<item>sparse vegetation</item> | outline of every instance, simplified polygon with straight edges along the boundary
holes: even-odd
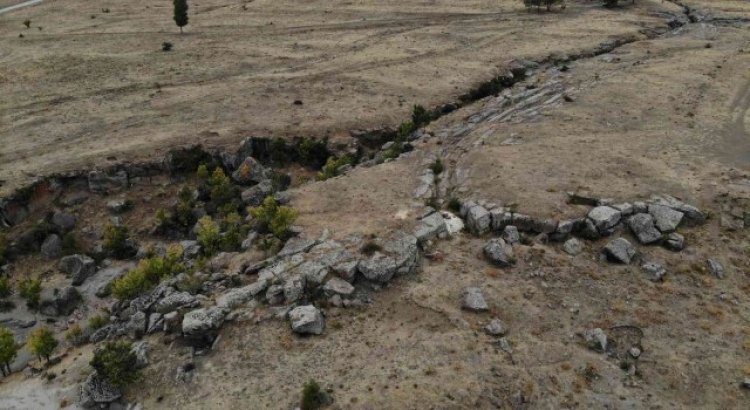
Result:
[[[28,29],[29,29],[31,24],[31,20],[27,19],[23,21],[23,25]]]
[[[163,42],[162,45],[162,51],[167,52],[171,51],[173,47],[173,44],[170,42]]]
[[[116,225],[110,224],[105,227],[104,236],[103,249],[109,254],[118,259],[125,259],[132,256],[133,251],[128,243],[129,235],[129,231],[127,227],[123,225]]]
[[[11,295],[12,293],[12,288],[9,279],[6,277],[2,276],[1,278],[0,276],[0,298],[5,298]]]
[[[316,381],[311,378],[304,386],[302,392],[302,396],[301,400],[300,405],[301,410],[315,410],[319,409],[323,406],[324,402],[323,392],[322,392],[320,387]]]
[[[100,348],[95,351],[94,356],[90,362],[90,366],[100,375],[116,386],[124,386],[136,381],[139,379],[139,371],[137,365],[137,359],[135,354],[132,350],[132,344],[127,341],[119,340],[117,341],[108,341]]]
[[[441,158],[437,158],[431,165],[430,163],[430,168],[435,175],[440,175],[444,170],[444,165]]]
[[[207,255],[212,255],[220,249],[222,237],[221,237],[219,225],[209,216],[205,216],[198,221],[196,233],[198,242],[200,243],[203,253]]]
[[[272,232],[277,238],[284,239],[289,235],[289,229],[298,216],[298,212],[293,208],[279,205],[272,196],[268,196],[259,207],[248,208],[248,212],[254,217],[257,222],[256,227],[260,232]]]
[[[368,256],[370,256],[377,252],[381,252],[382,251],[382,247],[377,243],[373,241],[368,241],[361,247],[360,252]]]
[[[156,285],[164,278],[179,273],[185,269],[181,262],[183,251],[179,245],[172,245],[167,251],[166,257],[152,257],[141,260],[137,268],[129,272],[114,282],[112,288],[112,292],[119,300],[130,299],[139,295],[147,291]]]
[[[105,313],[99,313],[88,318],[87,323],[88,327],[92,330],[97,330],[107,325],[110,321],[110,316]]]
[[[16,357],[19,347],[15,340],[14,333],[10,330],[4,327],[0,326],[0,369],[4,377],[11,373],[10,365]]]
[[[328,158],[329,152],[327,146],[327,140],[323,139],[304,138],[297,144],[297,151],[300,163],[315,167],[320,167],[324,159]]]
[[[318,173],[316,178],[319,180],[325,180],[333,177],[337,175],[337,170],[341,167],[347,165],[352,164],[353,160],[350,155],[343,155],[339,157],[329,157],[326,163]]]
[[[451,211],[455,213],[456,213],[460,212],[461,206],[461,201],[456,197],[452,197],[448,200],[447,204],[447,208]]]
[[[27,341],[27,347],[32,354],[36,355],[39,360],[43,358],[49,362],[51,355],[59,343],[55,338],[53,333],[48,327],[40,327],[31,332]]]
[[[67,330],[64,337],[67,342],[72,345],[77,345],[81,344],[84,340],[84,334],[83,330],[80,325],[74,324]]]
[[[34,309],[38,308],[39,304],[42,287],[42,281],[39,279],[34,279],[28,278],[21,281],[18,285],[19,294],[22,298],[26,300],[26,304],[30,309]]]
[[[534,7],[537,7],[537,10],[540,10],[541,6],[545,4],[547,11],[550,11],[553,5],[560,2],[562,10],[566,8],[565,0],[523,0],[524,3],[528,10]],[[604,0],[607,1],[613,1],[611,0]],[[616,0],[615,1],[616,4]]]

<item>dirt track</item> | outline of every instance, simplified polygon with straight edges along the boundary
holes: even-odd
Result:
[[[73,0],[50,2],[1,17],[0,33],[4,46],[0,54],[0,119],[0,134],[4,138],[0,154],[0,193],[5,193],[40,174],[156,154],[171,145],[200,141],[207,144],[233,143],[248,135],[310,135],[346,139],[350,129],[399,124],[415,104],[431,106],[450,101],[476,83],[490,78],[514,58],[543,58],[553,53],[563,54],[588,48],[615,37],[636,35],[645,26],[662,24],[661,10],[680,13],[676,6],[648,0],[626,12],[605,10],[591,2],[572,2],[564,12],[528,13],[518,1],[430,2],[297,2],[260,0],[243,5],[211,0],[192,7],[190,24],[182,37],[172,22],[170,7],[108,1],[96,3]],[[174,51],[166,53],[159,50],[165,40],[174,43]],[[20,23],[29,18],[33,27],[28,30]],[[302,107],[291,104],[296,99],[304,101]]]

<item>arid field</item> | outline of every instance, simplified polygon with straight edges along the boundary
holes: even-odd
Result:
[[[21,348],[0,384],[0,409],[106,408],[111,409],[748,409],[750,391],[750,2],[715,0],[637,0],[609,10],[598,1],[568,0],[566,9],[527,11],[521,1],[271,1],[190,3],[190,22],[182,35],[173,23],[170,3],[57,0],[0,15],[0,191],[5,195],[39,177],[64,170],[104,168],[136,160],[165,161],[165,168],[119,168],[66,180],[46,179],[26,194],[0,201],[0,275],[16,289],[0,299],[0,326],[9,328]],[[109,390],[93,382],[91,359],[112,339],[138,345],[139,380]],[[299,144],[280,149],[266,139],[251,147],[245,137],[313,137],[339,143],[329,158],[357,158],[335,168],[309,164]],[[143,270],[144,261],[169,265],[169,245],[180,247],[179,266],[136,295],[119,292],[121,279]],[[297,212],[281,234],[270,228],[257,211],[266,193]],[[417,128],[375,148],[359,141],[357,130],[403,127],[411,117]],[[35,358],[26,342],[34,330],[47,327],[59,341],[49,361]],[[40,308],[29,306],[20,285],[38,277],[42,286]],[[414,104],[430,108],[461,101],[457,109],[420,122]],[[127,255],[118,254],[110,232],[125,226]],[[313,379],[320,386],[318,407],[310,407],[303,389]],[[187,155],[174,149],[195,143],[222,151]],[[220,240],[209,241],[204,217],[216,222]],[[460,97],[489,88],[484,97],[469,101]],[[108,324],[93,326],[90,318],[104,314]],[[237,226],[244,230],[236,244],[228,241]],[[78,338],[65,338],[77,325],[84,329]],[[163,41],[173,43],[173,51],[161,51]]]

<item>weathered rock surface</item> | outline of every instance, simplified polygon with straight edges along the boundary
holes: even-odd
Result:
[[[644,263],[641,267],[643,271],[651,281],[661,281],[666,274],[666,269],[662,265],[652,262]]]
[[[121,391],[115,386],[110,383],[95,372],[90,374],[81,387],[79,404],[85,408],[92,408],[101,406],[105,406],[119,399],[122,395]]]
[[[621,213],[617,209],[607,206],[597,206],[590,211],[587,216],[593,223],[599,234],[603,236],[611,234],[612,230],[619,222],[621,218]]]
[[[220,296],[217,300],[217,307],[227,309],[233,309],[251,300],[255,296],[266,290],[268,283],[266,280],[259,280],[246,286],[229,290],[228,292]]]
[[[291,327],[294,332],[298,334],[310,334],[319,335],[323,333],[325,326],[325,320],[321,312],[315,307],[311,305],[304,305],[292,309],[289,313],[289,319],[291,323]]]
[[[68,231],[74,228],[76,223],[76,218],[72,214],[58,210],[53,213],[51,219],[51,223],[62,231]]]
[[[520,235],[516,226],[509,225],[504,227],[502,238],[507,244],[512,245],[520,242]]]
[[[656,227],[663,233],[667,233],[674,232],[682,220],[684,214],[667,206],[652,204],[648,207],[649,214],[653,216]]]
[[[590,349],[602,352],[606,351],[608,342],[607,337],[604,331],[600,328],[595,328],[584,331],[583,336],[585,342]]]
[[[575,256],[583,251],[583,245],[581,241],[576,238],[569,238],[563,245],[563,251],[570,255]]]
[[[440,212],[434,212],[429,215],[421,219],[415,230],[414,236],[422,243],[427,240],[433,239],[442,233],[446,232],[447,229],[445,220]]]
[[[210,307],[206,308],[202,308],[191,311],[185,314],[182,321],[182,331],[185,336],[190,338],[205,339],[213,339],[224,321],[225,315],[224,310],[218,307]]]
[[[490,321],[484,328],[485,332],[490,335],[495,336],[504,336],[507,332],[507,328],[505,324],[499,319],[495,318]]]
[[[491,217],[489,211],[480,205],[476,205],[469,208],[466,218],[466,225],[469,230],[470,231],[475,234],[482,234],[489,231],[491,222]]]
[[[62,241],[57,234],[50,234],[44,241],[41,246],[40,251],[43,256],[49,259],[53,259],[59,257],[62,253]]]
[[[355,288],[348,282],[339,278],[336,277],[329,279],[323,287],[323,291],[330,296],[337,294],[343,296],[350,296],[354,292]]]
[[[94,170],[89,172],[88,177],[88,182],[89,190],[96,193],[106,193],[121,190],[128,187],[128,177],[127,172],[123,170],[117,171],[111,175],[101,171]]]
[[[723,279],[725,275],[724,267],[723,266],[718,260],[714,259],[708,259],[707,261],[707,265],[709,272],[719,279]]]
[[[674,232],[669,234],[664,242],[664,247],[670,250],[675,251],[680,251],[684,249],[685,245],[685,240],[684,236],[678,233]]]

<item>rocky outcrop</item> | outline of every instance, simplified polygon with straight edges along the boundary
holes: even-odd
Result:
[[[80,399],[79,403],[81,407],[86,408],[106,407],[111,403],[121,398],[122,394],[119,388],[109,382],[104,378],[93,372],[87,377],[86,381],[82,384],[80,392]]]
[[[315,307],[311,305],[307,305],[294,308],[289,313],[289,318],[292,330],[297,334],[306,335],[321,335],[325,328],[325,320],[321,312]]]
[[[76,254],[63,257],[58,264],[59,269],[70,276],[72,280],[72,284],[75,286],[79,286],[90,276],[96,272],[96,265],[93,259],[85,255]]]

